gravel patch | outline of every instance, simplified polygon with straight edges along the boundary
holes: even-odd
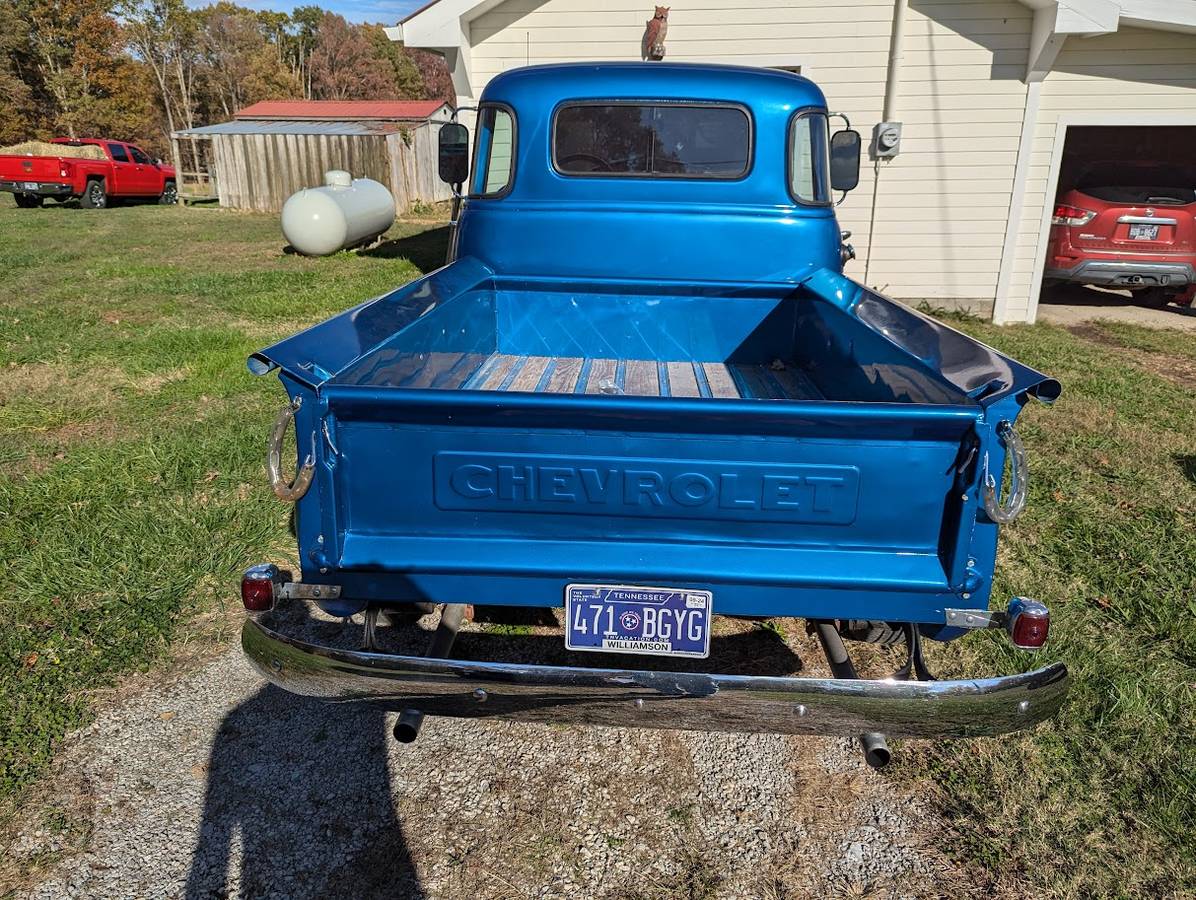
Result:
[[[547,726],[497,721],[429,719],[415,744],[399,745],[390,738],[394,715],[295,697],[262,682],[236,647],[203,666],[108,707],[62,754],[45,796],[56,798],[27,808],[6,854],[40,874],[18,896],[48,900],[61,898],[406,897],[432,898],[909,896],[966,892],[964,879],[934,852],[938,824],[915,796],[864,765],[857,743],[844,739]],[[355,642],[358,630],[323,621],[308,625],[321,634]],[[798,648],[816,675],[813,644]]]

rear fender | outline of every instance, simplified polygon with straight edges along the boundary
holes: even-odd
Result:
[[[387,294],[368,300],[349,310],[251,355],[247,363],[250,373],[264,375],[279,367],[295,381],[312,388],[318,388],[352,363],[384,343],[406,326],[463,292],[488,280],[494,273],[476,260],[466,257]]]
[[[1008,397],[1019,398],[1018,407],[1030,397],[1051,404],[1062,390],[1057,381],[1016,361],[979,341],[907,306],[868,289],[832,270],[822,269],[810,276],[803,284],[816,295],[838,307],[887,341],[911,356],[930,374],[947,382],[965,393],[990,413]],[[1008,413],[1008,407],[1002,406],[1002,412]]]

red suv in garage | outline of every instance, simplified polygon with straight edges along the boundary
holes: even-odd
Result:
[[[1196,281],[1196,174],[1171,166],[1147,163],[1102,162],[1088,166],[1077,180],[1076,187],[1062,195],[1054,210],[1043,285],[1065,282],[1130,289],[1137,302],[1160,307],[1173,300],[1190,301]]]

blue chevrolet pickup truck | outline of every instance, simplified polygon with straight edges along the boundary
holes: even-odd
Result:
[[[713,65],[614,62],[513,69],[492,79],[479,102],[470,158],[467,129],[454,121],[441,132],[441,176],[460,187],[449,265],[259,352],[248,361],[253,373],[277,372],[289,398],[270,436],[269,471],[277,495],[295,505],[301,580],[267,562],[249,569],[242,580],[244,651],[267,679],[293,692],[398,710],[397,738],[413,740],[425,714],[674,728],[859,735],[872,765],[889,759],[884,735],[921,737],[991,735],[1029,726],[1055,713],[1067,690],[1063,665],[999,677],[935,680],[922,657],[923,644],[997,627],[1019,648],[1038,649],[1046,639],[1050,616],[1044,604],[1021,596],[990,606],[998,533],[1025,505],[1028,469],[1014,422],[1028,400],[1054,401],[1057,382],[934,320],[862,286],[842,274],[849,253],[834,204],[859,181],[860,138],[849,126],[833,131],[825,98],[813,81],[787,72]],[[706,673],[711,631],[719,617],[803,617],[823,644],[834,678]],[[532,607],[552,611],[570,665],[456,658],[452,647],[467,607]],[[316,645],[275,628],[270,611],[286,603],[313,603],[335,617],[361,616],[362,649]],[[426,655],[380,652],[377,630],[413,611],[439,615]],[[889,679],[858,678],[843,638],[905,643],[906,663]],[[281,446],[292,425],[298,444],[294,478],[284,476]]]

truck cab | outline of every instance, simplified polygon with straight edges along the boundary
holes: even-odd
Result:
[[[496,76],[479,102],[470,164],[464,125],[444,125],[440,174],[460,189],[451,262],[443,268],[253,355],[251,372],[277,372],[288,396],[271,435],[269,466],[274,493],[295,505],[302,580],[267,562],[250,569],[242,582],[245,652],[266,678],[292,691],[377,704],[401,712],[395,735],[412,739],[425,713],[657,727],[859,735],[873,765],[888,760],[883,734],[928,737],[1001,733],[1045,719],[1061,704],[1068,679],[1060,663],[1027,673],[962,681],[934,680],[922,654],[922,644],[998,627],[1020,648],[1041,648],[1050,622],[1045,604],[1019,596],[990,608],[999,529],[1016,519],[1026,499],[1026,457],[1014,424],[1026,402],[1055,400],[1056,381],[847,278],[835,203],[858,179],[860,137],[848,127],[833,131],[825,97],[812,81],[789,73],[717,65],[602,63],[531,67]],[[693,670],[710,656],[713,626],[725,618],[803,617],[825,648],[835,678],[798,678]],[[560,665],[452,658],[454,638],[470,608],[533,608],[553,618],[563,654]],[[317,646],[283,632],[278,610],[307,601],[334,616],[363,616],[362,650]],[[904,641],[908,659],[892,680],[858,680],[842,639],[869,635]],[[430,610],[437,623],[425,655],[388,651],[378,639],[378,616]],[[300,450],[294,479],[282,474],[281,440],[293,425]]]
[[[841,271],[840,235],[833,202],[858,182],[859,140],[849,129],[837,134],[833,153],[838,185],[832,185],[828,110],[822,92],[808,79],[782,71],[661,63],[649,72],[633,64],[533,67],[511,71],[493,78],[478,108],[474,160],[461,222],[458,253],[528,274],[607,277],[615,264],[621,277],[715,281],[794,279],[819,268]]]

